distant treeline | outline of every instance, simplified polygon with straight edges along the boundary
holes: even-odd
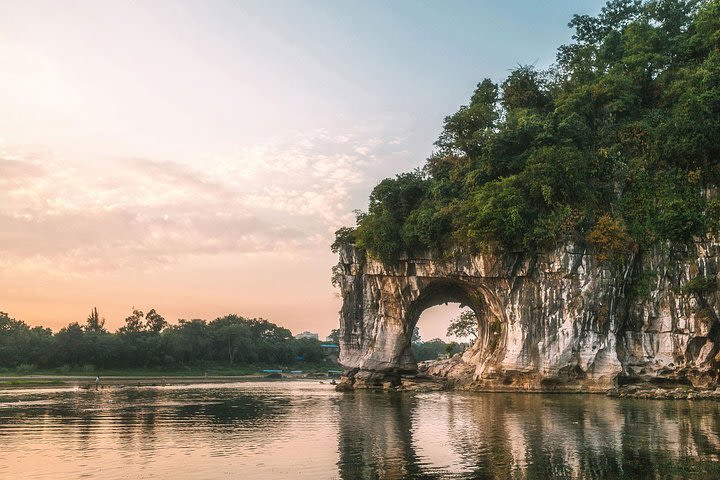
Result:
[[[465,343],[459,343],[454,341],[446,342],[437,338],[436,338],[423,342],[421,341],[413,342],[412,346],[412,350],[416,360],[417,361],[435,360],[445,355],[452,356],[457,353],[461,353],[469,346]]]
[[[319,341],[312,339],[295,339],[289,330],[261,318],[246,318],[236,315],[229,315],[210,321],[200,319],[182,320],[171,326],[154,308],[146,313],[136,310],[125,320],[125,325],[112,334],[107,330],[96,309],[93,309],[85,324],[73,323],[55,333],[48,328],[31,327],[22,321],[14,319],[0,311],[0,368],[17,368],[31,370],[35,368],[55,368],[59,367],[97,369],[152,368],[181,368],[211,364],[220,365],[260,364],[281,366],[303,362],[323,362],[325,358]]]

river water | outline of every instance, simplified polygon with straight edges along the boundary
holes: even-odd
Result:
[[[720,478],[720,403],[615,399],[597,395],[557,395],[439,392],[411,394],[367,391],[336,393],[330,385],[312,381],[269,381],[153,387],[107,387],[99,391],[64,388],[0,391],[0,479],[67,479],[82,478],[123,479],[409,479],[686,478]]]

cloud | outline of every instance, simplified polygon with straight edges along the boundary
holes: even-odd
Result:
[[[18,160],[4,153],[0,149],[0,186],[17,185],[21,182],[26,182],[33,178],[41,176],[44,174],[42,167],[32,162]]]
[[[189,255],[237,254],[242,255],[276,252],[301,254],[326,247],[331,241],[330,233],[350,219],[352,192],[365,185],[368,190],[375,179],[368,172],[376,168],[380,157],[392,157],[395,146],[374,136],[344,133],[334,135],[326,131],[317,131],[278,142],[244,148],[228,155],[215,155],[180,161],[139,158],[89,161],[61,159],[49,154],[43,156],[0,153],[0,256],[5,267],[16,265],[55,266],[55,270],[79,270],[168,263]]]

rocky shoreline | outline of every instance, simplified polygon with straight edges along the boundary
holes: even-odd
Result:
[[[623,398],[670,400],[709,400],[720,401],[720,388],[704,390],[697,389],[692,387],[684,386],[672,388],[647,385],[631,385],[611,389],[607,393],[608,396]]]
[[[603,394],[611,397],[622,398],[666,400],[705,400],[720,401],[720,388],[703,388],[670,382],[660,385],[655,382],[648,382],[620,385],[607,389],[588,388],[587,384],[547,386],[535,387],[531,385],[502,387],[496,385],[450,378],[446,376],[427,374],[445,362],[424,362],[419,365],[422,373],[411,375],[393,374],[380,374],[366,371],[350,370],[345,373],[336,387],[336,391],[345,392],[357,390],[376,390],[402,392],[458,391],[484,393],[528,393],[561,394]]]
[[[470,391],[480,393],[524,393],[547,394],[604,394],[598,391],[576,390],[529,389],[525,390],[515,389],[504,389],[495,387],[459,386],[452,385],[444,379],[436,379],[418,376],[414,378],[403,378],[400,384],[394,384],[391,380],[378,383],[350,382],[345,376],[336,387],[336,391],[345,392],[359,390],[375,390],[422,393],[436,391]],[[634,385],[614,388],[604,392],[609,397],[660,400],[708,400],[720,402],[720,387],[713,390],[701,390],[691,387],[679,387],[671,388],[648,385]]]

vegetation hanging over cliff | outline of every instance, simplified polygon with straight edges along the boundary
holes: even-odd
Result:
[[[457,245],[472,249],[498,246],[512,250],[537,251],[571,239],[592,243],[607,260],[623,256],[631,249],[642,248],[663,240],[682,241],[720,226],[720,205],[712,194],[720,180],[720,0],[656,0],[650,1],[612,0],[597,17],[575,16],[569,25],[575,28],[574,43],[559,47],[556,64],[544,72],[525,65],[514,70],[499,86],[487,78],[479,83],[468,104],[446,118],[434,151],[423,168],[381,181],[371,192],[368,211],[358,216],[356,229],[339,229],[335,246],[352,242],[385,261],[391,261],[403,253],[434,249],[442,251]]]

